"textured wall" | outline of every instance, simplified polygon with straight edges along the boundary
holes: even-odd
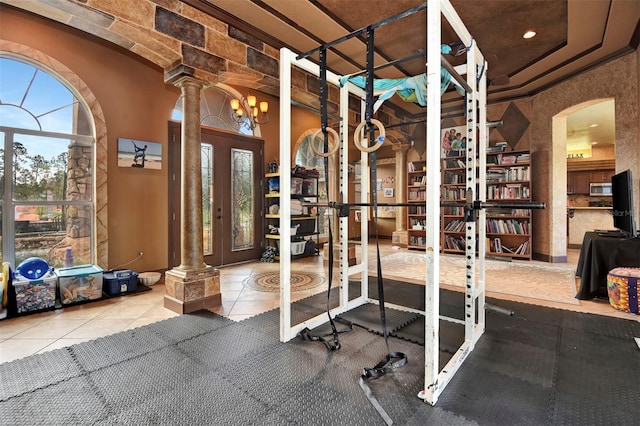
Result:
[[[553,117],[576,105],[597,99],[611,98],[615,99],[616,170],[621,171],[629,168],[633,172],[635,188],[636,212],[638,211],[638,194],[640,170],[640,153],[638,107],[638,83],[640,76],[638,64],[639,52],[634,52],[555,86],[531,98],[531,148],[534,160],[534,198],[547,203],[547,209],[536,213],[534,227],[538,230],[544,229],[550,232],[535,232],[533,244],[536,253],[553,260],[562,257],[566,251],[566,145],[553,140]]]

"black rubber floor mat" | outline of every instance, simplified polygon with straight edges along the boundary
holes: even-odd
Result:
[[[425,346],[391,336],[386,347],[385,339],[358,326],[341,336],[341,350],[330,352],[323,345],[298,339],[283,343],[279,342],[277,310],[237,323],[208,312],[179,316],[148,326],[0,365],[0,418],[3,424],[145,425],[276,424],[324,425],[329,424],[372,425],[384,423],[357,384],[363,369],[375,366],[390,350],[406,353],[409,363],[382,378],[368,382],[375,397],[396,424],[411,425],[435,424],[458,425],[635,424],[640,416],[640,389],[637,379],[640,368],[640,353],[633,339],[626,337],[637,330],[636,322],[593,316],[509,302],[515,316],[487,315],[487,330],[442,394],[435,408],[416,398],[424,384]],[[442,342],[459,341],[459,331],[444,327],[439,330]],[[416,320],[394,331],[420,337],[419,325]],[[299,312],[307,312],[316,301],[305,299]],[[440,347],[440,367],[448,358],[447,347]],[[377,305],[369,315],[378,320]],[[321,307],[326,301],[326,295],[317,299]],[[449,303],[445,292],[440,301]]]
[[[453,354],[457,351],[464,341],[464,325],[443,320],[439,320],[439,350],[444,353]],[[425,319],[422,315],[417,320],[393,332],[392,336],[415,343],[422,346],[425,346]]]
[[[640,336],[640,322],[632,320],[622,320],[617,318],[580,313],[573,315],[564,315],[562,325],[564,329],[569,329],[579,331],[583,331],[587,333],[596,334],[624,339],[629,339]]]
[[[548,389],[533,383],[529,382],[485,368],[482,364],[469,363],[470,359],[476,355],[474,350],[442,393],[438,401],[437,407],[452,412],[483,425],[528,425],[535,426],[556,424],[550,421],[549,407],[552,402],[552,395]]]
[[[380,307],[375,304],[365,304],[339,315],[339,317],[365,329],[370,332],[382,335],[384,334],[380,316]],[[419,315],[414,313],[391,309],[385,309],[385,313],[387,332],[392,333],[402,327],[418,319]]]
[[[403,282],[387,279],[383,279],[384,287],[385,303],[394,304],[413,309],[425,311],[425,289],[424,285]],[[441,289],[439,293],[440,303],[440,314],[446,316],[460,319],[464,318],[464,293],[460,292],[445,290]],[[379,300],[377,277],[369,277],[368,284],[368,292],[370,299]],[[360,295],[360,281],[350,280],[349,297],[351,299]]]

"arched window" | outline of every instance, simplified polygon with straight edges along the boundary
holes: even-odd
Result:
[[[239,123],[232,118],[232,110],[229,102],[233,97],[226,92],[216,87],[208,87],[201,92],[200,108],[201,120],[201,125],[209,127],[227,130],[251,136],[254,136],[254,131],[248,123],[249,120],[245,118],[245,122]],[[172,114],[172,119],[178,121],[182,121],[182,110],[183,100],[181,95],[177,101]]]
[[[53,267],[64,267],[65,255],[69,246],[73,252],[75,264],[88,264],[96,262],[94,197],[95,189],[95,142],[92,117],[86,106],[66,84],[39,65],[26,59],[0,52],[0,136],[3,140],[0,170],[2,233],[2,259],[16,266],[29,257],[42,257]]]

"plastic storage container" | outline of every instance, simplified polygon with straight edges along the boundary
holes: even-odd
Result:
[[[292,177],[291,180],[291,194],[294,195],[300,195],[302,194],[303,186],[303,180],[302,178],[298,178]]]
[[[131,270],[120,270],[114,271],[105,272],[103,276],[103,291],[109,295],[116,295],[129,292],[133,292],[137,289],[138,273]]]
[[[304,252],[305,247],[306,243],[306,239],[305,241],[295,242],[291,242],[291,255],[302,255]],[[280,249],[280,241],[276,241],[278,249],[279,251]]]
[[[98,299],[102,298],[103,274],[103,269],[96,265],[81,265],[68,268],[62,268],[55,271],[58,279],[60,294],[60,300],[63,305]]]
[[[58,278],[52,271],[48,271],[42,277],[35,279],[30,279],[25,277],[18,273],[16,273],[12,281],[12,284],[15,291],[16,301],[16,313],[22,313],[42,310],[54,307],[56,298],[56,289]]]

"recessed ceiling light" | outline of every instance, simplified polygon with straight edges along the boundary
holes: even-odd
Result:
[[[524,33],[522,37],[525,39],[529,39],[535,37],[537,33],[535,31],[531,30],[529,30]]]
[[[590,125],[591,128],[598,127],[599,125],[595,123]]]
[[[599,143],[596,141],[594,141],[590,144],[595,145]]]

